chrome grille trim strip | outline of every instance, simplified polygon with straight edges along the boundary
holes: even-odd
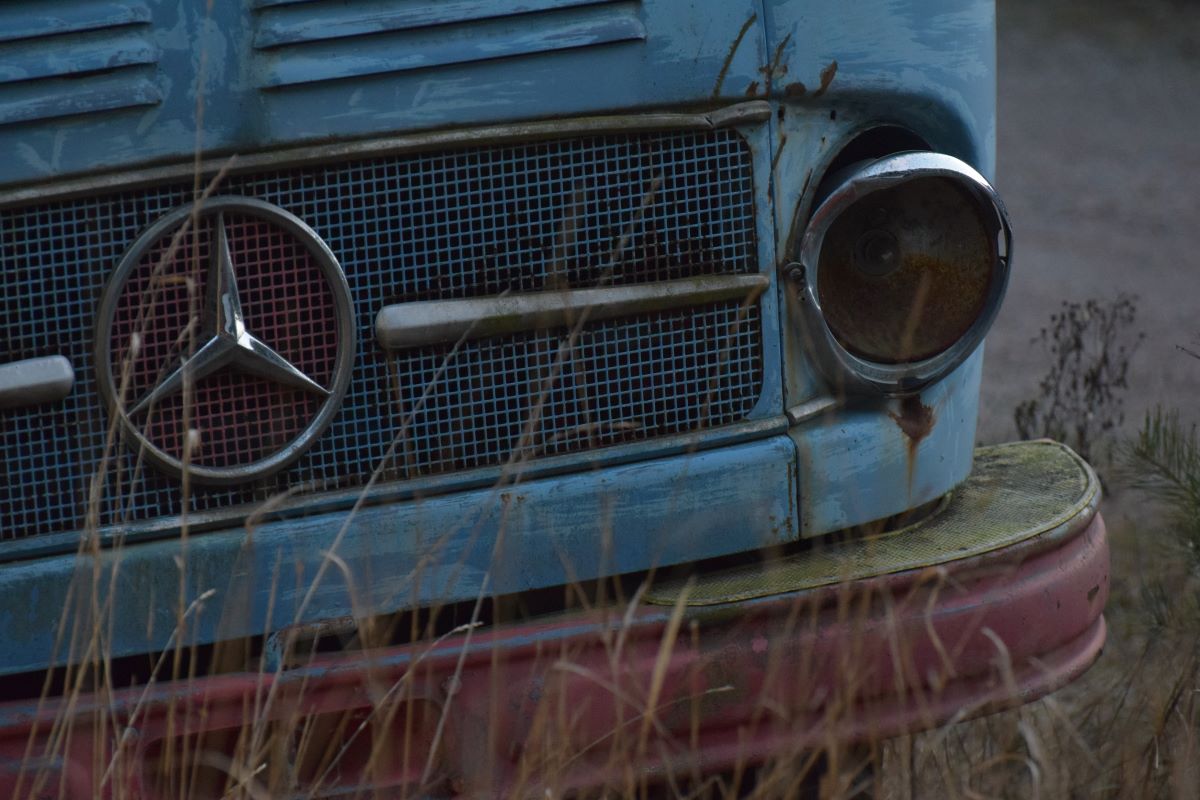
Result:
[[[597,321],[735,299],[753,302],[769,286],[769,278],[762,274],[748,275],[715,275],[631,285],[478,298],[403,303],[386,306],[377,314],[375,330],[378,343],[387,350],[467,340],[575,324],[585,313],[588,320]]]
[[[31,407],[60,401],[69,395],[75,383],[75,373],[70,361],[63,355],[21,360],[0,365],[0,410]]]

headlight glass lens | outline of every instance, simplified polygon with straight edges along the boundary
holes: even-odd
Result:
[[[938,176],[920,177],[864,195],[843,211],[830,225],[820,248],[816,289],[827,325],[843,348],[863,359],[882,364],[900,364],[925,360],[943,352],[962,338],[985,310],[997,262],[997,242],[994,226],[987,223],[981,199],[954,179]]]

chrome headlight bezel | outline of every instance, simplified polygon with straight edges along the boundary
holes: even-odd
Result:
[[[952,156],[927,150],[893,154],[851,166],[835,177],[836,185],[820,202],[811,217],[801,239],[798,255],[804,276],[800,290],[804,304],[804,321],[817,365],[837,390],[894,396],[912,394],[951,372],[977,349],[997,316],[1007,287],[1012,251],[1012,234],[1007,212],[994,187],[975,168]],[[873,361],[850,351],[835,335],[821,306],[819,263],[824,240],[835,220],[855,203],[873,193],[924,178],[947,178],[957,183],[979,202],[995,244],[992,275],[980,313],[960,338],[945,349],[926,359],[897,363]]]

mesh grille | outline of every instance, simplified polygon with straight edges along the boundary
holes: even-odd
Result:
[[[732,422],[745,416],[758,398],[762,375],[758,310],[729,303],[589,324],[580,332],[568,359],[559,358],[567,331],[545,330],[464,343],[450,358],[450,346],[408,350],[388,357],[374,344],[373,316],[384,303],[493,295],[604,283],[625,284],[717,273],[748,273],[757,270],[750,157],[745,143],[732,131],[604,136],[389,157],[228,178],[219,193],[257,197],[292,212],[314,228],[340,260],[350,285],[359,327],[359,349],[350,390],[330,429],[292,468],[266,481],[233,489],[195,489],[187,502],[194,512],[260,501],[299,483],[316,489],[359,485],[403,430],[403,442],[385,476],[400,479],[503,463],[517,447],[523,457],[557,454]],[[92,480],[103,482],[94,509],[101,525],[181,513],[179,484],[142,465],[111,435],[93,374],[93,315],[103,285],[126,248],[146,226],[194,196],[187,182],[0,212],[1,362],[61,353],[74,364],[78,379],[72,395],[61,404],[0,414],[0,540],[82,527]],[[242,288],[248,314],[263,318],[255,334],[277,348],[291,348],[320,372],[321,353],[304,355],[314,315],[296,316],[311,280],[250,268]],[[279,246],[269,230],[247,229],[232,237],[250,260]],[[256,394],[238,375],[213,384],[218,402],[231,406]],[[245,428],[231,421],[226,430],[229,448],[244,438]],[[285,308],[260,314],[254,304]],[[231,455],[212,450],[213,464]]]

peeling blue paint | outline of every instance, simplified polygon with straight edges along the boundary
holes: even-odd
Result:
[[[263,524],[250,532],[239,529],[103,551],[98,561],[89,556],[44,558],[6,565],[0,571],[0,620],[6,641],[0,651],[0,674],[11,674],[65,661],[75,638],[105,631],[105,648],[114,657],[162,649],[172,642],[178,616],[211,589],[213,595],[191,611],[184,641],[201,643],[257,634],[290,624],[476,598],[482,592],[504,594],[656,566],[665,566],[793,540],[799,535],[793,503],[795,447],[785,435],[757,442],[494,489],[483,489],[417,501]],[[111,610],[99,626],[88,602],[94,585]],[[181,578],[177,564],[184,565],[183,609],[177,608]],[[57,654],[54,645],[60,631],[65,636]]]

